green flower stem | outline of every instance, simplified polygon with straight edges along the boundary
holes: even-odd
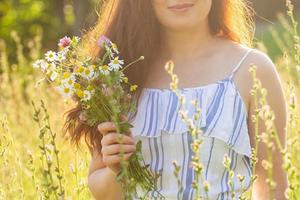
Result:
[[[144,57],[142,56],[140,57],[134,61],[130,63],[124,67],[120,70],[122,72],[127,68],[132,65],[142,60],[144,60]]]

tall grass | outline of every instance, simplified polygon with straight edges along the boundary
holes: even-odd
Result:
[[[42,35],[38,35],[26,44],[30,45],[31,57],[26,57],[22,55],[22,50],[18,52],[18,59],[13,63],[8,62],[6,51],[6,47],[4,41],[0,40],[0,92],[1,90],[0,100],[0,199],[79,199],[92,199],[87,187],[87,180],[86,175],[90,157],[88,149],[87,150],[83,144],[81,149],[77,149],[69,144],[69,142],[62,137],[63,117],[64,110],[69,106],[63,103],[59,95],[47,84],[42,84],[37,88],[38,77],[32,69],[31,64],[41,54],[40,43]],[[18,48],[22,49],[22,40],[15,31],[12,35],[15,39]]]
[[[42,92],[36,92],[37,75],[31,68],[31,62],[41,55],[41,46],[42,30],[25,45],[14,31],[11,35],[16,43],[17,51],[16,63],[8,63],[7,48],[4,41],[0,39],[0,160],[0,199],[92,199],[87,187],[87,170],[90,158],[89,152],[83,144],[82,149],[77,149],[70,145],[67,140],[62,139],[61,131],[63,118],[62,113],[69,106],[62,103],[59,95],[46,84],[39,86],[43,88]],[[272,149],[274,145],[280,149],[284,160],[284,169],[288,176],[288,187],[285,195],[292,200],[300,199],[300,121],[299,104],[300,62],[300,42],[297,21],[294,17],[293,4],[287,0],[287,16],[279,15],[280,26],[285,30],[279,33],[274,29],[269,29],[270,38],[281,53],[276,59],[275,63],[279,70],[284,84],[286,98],[288,106],[288,126],[286,147],[280,146],[272,121],[274,117],[268,107],[264,95],[257,102],[258,111],[254,119],[262,118],[267,124],[269,133],[257,138],[256,143],[262,142],[269,146],[268,159],[263,162],[265,169],[269,172],[267,180],[271,191],[276,190],[272,172]],[[252,94],[265,93],[258,80],[255,79],[255,68],[251,68],[255,82]],[[267,52],[270,51],[264,41],[257,41],[257,47]],[[25,57],[23,53],[24,45],[28,46],[30,50],[29,57]],[[194,165],[198,168],[199,179],[201,179],[201,165],[194,159]],[[257,153],[254,149],[252,158],[254,164],[262,164],[255,159]],[[174,175],[178,177],[179,166],[173,162],[175,169]],[[209,183],[197,187],[203,187],[205,191],[209,191]],[[177,183],[179,191],[183,191],[179,178]],[[201,141],[196,140],[194,147],[201,145]],[[225,159],[224,164],[229,165],[230,161]],[[243,199],[251,199],[250,194]],[[229,173],[231,178],[236,175]],[[238,178],[243,183],[243,177]],[[195,148],[195,152],[200,149]],[[252,180],[255,181],[255,175]]]

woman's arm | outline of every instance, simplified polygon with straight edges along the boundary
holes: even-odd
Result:
[[[282,145],[284,147],[285,143],[287,114],[285,101],[281,82],[277,71],[271,59],[264,53],[258,51],[258,53],[255,53],[253,57],[253,63],[257,66],[256,73],[256,77],[261,81],[262,85],[267,91],[267,100],[269,105],[275,116],[275,120],[274,121],[276,129]],[[266,144],[262,142],[259,142],[257,156],[258,160],[255,171],[258,177],[254,184],[254,200],[264,200],[269,199],[270,194],[268,186],[266,182],[267,176],[267,172],[262,166],[262,161],[267,159],[267,151]],[[273,194],[275,199],[285,199],[284,192],[287,187],[287,178],[285,173],[282,167],[283,162],[281,154],[277,147],[273,150],[272,154],[273,160],[272,159],[273,175],[273,179],[276,183],[276,187]],[[250,105],[249,116],[249,120],[248,124],[251,138],[254,142],[255,134],[255,124],[251,120],[251,116],[255,114],[255,107],[254,98],[251,98]],[[258,125],[258,134],[261,135],[265,130],[265,126],[263,121],[259,118]],[[274,139],[273,141],[276,147]],[[258,95],[258,100],[260,97]]]
[[[128,137],[124,135],[122,140],[119,142],[115,127],[112,122],[104,122],[98,125],[98,130],[103,136],[101,143],[102,146],[101,153],[96,150],[92,150],[92,157],[89,169],[88,178],[88,186],[93,196],[98,200],[119,200],[123,199],[123,192],[120,184],[115,180],[116,174],[120,171],[121,167],[121,156],[122,149],[124,152],[124,159],[128,160],[135,150],[135,143],[133,139],[131,133]]]
[[[115,172],[110,169],[111,168],[106,167],[104,163],[103,164],[102,156],[101,154],[94,150],[92,154],[92,158],[90,164],[88,176],[88,186],[91,192],[95,199],[108,200],[114,200],[121,199],[122,195],[122,191],[121,187],[119,183],[115,181]]]

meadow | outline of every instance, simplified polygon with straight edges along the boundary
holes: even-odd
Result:
[[[37,59],[45,52],[41,45],[44,31],[39,31],[34,38],[24,38],[20,38],[17,32],[10,32],[16,48],[16,58],[13,62],[9,61],[8,48],[5,41],[0,39],[0,199],[6,200],[23,199],[92,199],[87,186],[87,172],[90,159],[90,154],[83,142],[79,149],[72,145],[63,136],[62,130],[64,118],[63,113],[70,107],[71,103],[66,104],[62,102],[61,97],[50,85],[46,84],[37,85],[39,74],[32,67],[32,62]],[[299,107],[300,83],[300,30],[297,24],[297,18],[291,3],[287,1],[287,12],[278,16],[278,24],[264,29],[255,42],[257,48],[267,53],[273,60],[280,74],[284,88],[288,111],[288,121],[286,147],[281,149],[284,160],[284,168],[288,176],[289,186],[286,192],[287,198],[293,200],[300,199],[300,111]],[[271,134],[270,140],[260,142],[270,143],[272,139],[276,138],[276,134]],[[270,187],[273,188],[272,177],[269,177]],[[268,166],[266,170],[272,170],[272,166]],[[261,164],[260,160],[257,164]]]

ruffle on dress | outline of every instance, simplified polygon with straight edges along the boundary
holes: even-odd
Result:
[[[211,84],[201,87],[183,88],[179,90],[185,97],[186,101],[185,107],[189,118],[193,120],[193,115],[196,110],[191,101],[196,100],[198,101],[198,105],[201,109],[200,116],[196,124],[202,130],[203,138],[208,137],[212,137],[221,140],[238,153],[250,157],[251,152],[251,148],[247,125],[247,110],[242,98],[235,85],[232,79],[224,79]],[[144,88],[139,103],[136,116],[130,120],[133,127],[131,130],[133,136],[142,137],[160,137],[163,132],[170,134],[181,134],[189,131],[188,127],[179,114],[180,104],[179,99],[174,92],[168,89],[158,89]]]

